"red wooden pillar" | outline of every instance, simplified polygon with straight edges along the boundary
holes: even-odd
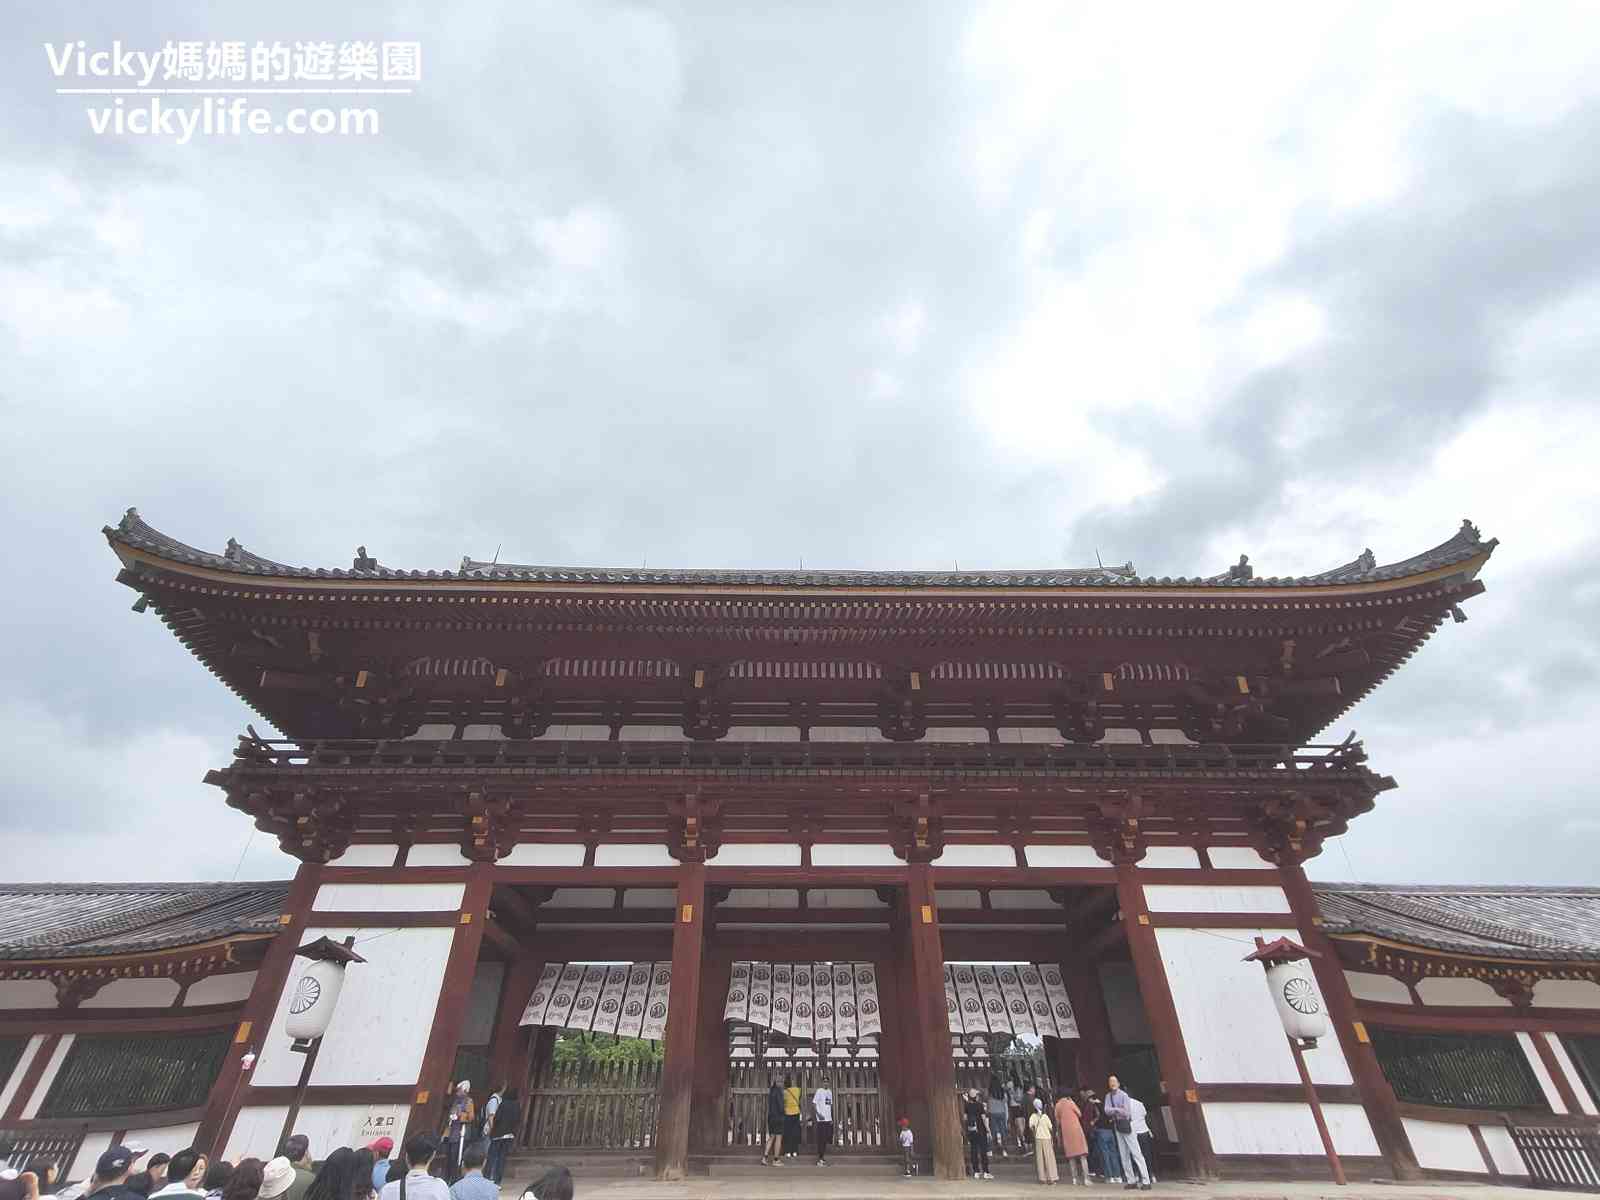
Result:
[[[952,1181],[965,1178],[964,1150],[944,986],[942,945],[930,865],[912,862],[907,869],[906,905],[912,994],[907,998],[913,1023],[920,1032],[920,1057],[929,1118],[927,1133],[933,1155],[935,1176]]]
[[[1359,1090],[1375,1138],[1397,1181],[1417,1181],[1424,1177],[1398,1109],[1398,1101],[1356,1016],[1356,1007],[1333,940],[1323,932],[1314,895],[1302,867],[1298,864],[1279,866],[1283,887],[1305,945],[1317,954],[1310,960],[1344,1056]]]
[[[714,945],[707,950],[703,982],[703,997],[696,1043],[690,1144],[693,1151],[700,1154],[719,1154],[727,1151],[729,1062],[728,1030],[722,1019],[731,978],[732,958],[729,952]]]
[[[897,1123],[901,1116],[908,1118],[921,1146],[926,1146],[927,1131],[931,1125],[927,1102],[927,1090],[923,1073],[923,1032],[919,1022],[913,1019],[915,988],[912,978],[909,916],[902,896],[891,917],[892,951],[876,967],[882,1027],[879,1036],[880,1076],[889,1108],[885,1118],[886,1146],[896,1149]]]
[[[194,1145],[207,1150],[214,1159],[221,1156],[235,1123],[247,1082],[242,1060],[246,1052],[259,1053],[270,1028],[281,995],[292,968],[308,913],[312,910],[322,874],[322,865],[302,862],[294,876],[279,918],[279,930],[258,968],[256,978],[222,1068],[211,1089],[194,1140]]]
[[[657,1180],[683,1180],[688,1170],[690,1121],[696,1071],[695,1062],[700,1020],[700,995],[704,940],[706,868],[703,863],[688,862],[679,866],[668,1013],[658,1107],[655,1163]]]
[[[499,996],[495,1023],[488,1052],[490,1083],[492,1087],[503,1084],[523,1090],[527,1085],[526,1079],[528,1051],[536,1030],[518,1024],[543,966],[542,960],[535,957],[524,957],[509,965]]]
[[[1072,956],[1071,949],[1062,964],[1064,984],[1076,1018],[1080,1036],[1076,1043],[1065,1043],[1073,1047],[1075,1076],[1064,1081],[1082,1087],[1092,1087],[1097,1094],[1103,1092],[1113,1057],[1114,1040],[1099,976],[1098,962]]]
[[[1179,1143],[1180,1158],[1186,1175],[1193,1180],[1215,1180],[1218,1176],[1216,1157],[1198,1098],[1198,1090],[1155,934],[1132,862],[1116,863],[1118,897],[1131,957],[1162,1072],[1167,1104],[1171,1109]]]
[[[466,1014],[488,914],[494,867],[489,863],[478,863],[469,868],[459,920],[453,939],[409,1117],[407,1133],[438,1132],[442,1127],[451,1081],[450,1076]]]

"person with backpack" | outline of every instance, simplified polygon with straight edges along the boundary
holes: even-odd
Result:
[[[963,1124],[968,1143],[970,1172],[973,1179],[993,1179],[990,1169],[989,1148],[990,1131],[988,1121],[988,1104],[975,1087],[966,1092],[963,1108]]]
[[[503,1088],[499,1097],[491,1097],[492,1110],[488,1111],[485,1122],[484,1137],[489,1141],[489,1157],[484,1175],[498,1185],[502,1183],[506,1160],[513,1148],[521,1126],[520,1105],[517,1088]]]

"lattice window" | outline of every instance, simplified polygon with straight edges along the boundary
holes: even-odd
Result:
[[[1600,1104],[1600,1035],[1564,1035],[1562,1039],[1563,1045],[1594,1100]]]
[[[1451,1035],[1372,1029],[1372,1042],[1382,1069],[1401,1102],[1447,1107],[1490,1109],[1532,1109],[1548,1111],[1546,1098],[1514,1035]]]
[[[43,1118],[87,1117],[156,1110],[191,1108],[204,1103],[229,1048],[229,1030],[196,1034],[124,1035],[80,1035],[75,1039],[38,1113]]]
[[[25,1037],[0,1038],[0,1088],[3,1088],[15,1069],[29,1040]]]

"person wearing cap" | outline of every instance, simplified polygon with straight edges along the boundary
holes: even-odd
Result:
[[[471,1085],[469,1080],[463,1080],[457,1084],[449,1105],[447,1123],[444,1133],[444,1140],[448,1147],[447,1170],[451,1182],[460,1177],[463,1151],[476,1116],[474,1103],[470,1095]]]
[[[262,1166],[262,1181],[257,1195],[259,1200],[276,1200],[289,1194],[296,1179],[295,1167],[289,1158],[283,1155],[278,1155]]]
[[[91,1196],[99,1200],[133,1200],[137,1195],[126,1187],[130,1168],[140,1150],[135,1147],[123,1145],[113,1147],[102,1153],[97,1162],[94,1174],[84,1195],[86,1200]]]
[[[366,1147],[373,1152],[375,1160],[372,1172],[372,1188],[374,1192],[380,1192],[387,1182],[391,1167],[389,1159],[394,1147],[393,1139],[387,1136],[381,1136]]]
[[[380,1192],[380,1200],[450,1200],[449,1188],[445,1181],[431,1174],[430,1167],[440,1151],[440,1140],[429,1132],[415,1133],[405,1142],[403,1152],[407,1169],[403,1176],[391,1179]]]

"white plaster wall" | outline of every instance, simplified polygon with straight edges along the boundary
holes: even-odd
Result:
[[[0,1010],[45,1008],[50,1009],[57,1007],[57,996],[54,986],[46,979],[26,979],[0,982]]]
[[[890,906],[871,889],[808,889],[807,904],[814,908],[844,908],[885,909]],[[944,906],[946,893],[940,891],[937,896],[940,907]]]
[[[1309,1107],[1303,1104],[1260,1102],[1221,1103],[1208,1101],[1203,1106],[1203,1114],[1216,1154],[1321,1155],[1325,1152]],[[1324,1115],[1337,1152],[1343,1155],[1376,1156],[1382,1155],[1362,1106],[1351,1104],[1324,1104]]]
[[[13,1099],[29,1066],[38,1052],[44,1040],[44,1035],[36,1034],[29,1038],[9,1078],[0,1082],[0,1113],[5,1112]]]
[[[460,910],[464,895],[465,883],[390,884],[392,883],[350,884],[333,883],[320,885],[313,906],[317,911],[432,912]]]
[[[1237,847],[1214,847],[1208,847],[1208,856],[1214,869],[1275,869],[1275,865],[1265,859],[1253,848],[1245,846]]]
[[[1467,1125],[1402,1118],[1403,1124],[1420,1165],[1425,1168],[1487,1174],[1487,1168]]]
[[[1533,1041],[1531,1035],[1525,1032],[1518,1032],[1515,1036],[1553,1112],[1564,1115],[1568,1110]]]
[[[611,843],[600,845],[596,848],[595,865],[602,867],[674,867],[678,865],[664,844]]]
[[[1029,844],[1024,847],[1027,860],[1031,867],[1050,868],[1070,868],[1083,867],[1110,868],[1110,864],[1100,857],[1090,845],[1039,845]]]
[[[296,1121],[294,1131],[305,1134],[309,1138],[312,1155],[320,1159],[334,1148],[353,1144],[357,1129],[369,1114],[394,1116],[398,1127],[404,1128],[409,1112],[405,1105],[314,1105],[303,1107]],[[268,1159],[275,1152],[287,1111],[285,1104],[242,1108],[228,1141],[225,1153],[231,1159],[246,1155]]]
[[[1287,898],[1280,887],[1259,886],[1146,885],[1144,891],[1147,908],[1152,912],[1287,913],[1291,911]]]
[[[935,893],[937,905],[941,910],[952,909],[982,909],[982,893],[976,889],[938,888]]]
[[[1053,728],[1025,727],[1003,727],[998,730],[999,740],[1003,744],[1041,744],[1062,743],[1063,739],[1059,731]]]
[[[129,1008],[170,1008],[179,996],[180,984],[173,979],[118,979],[110,982],[93,996],[86,999],[80,1004],[80,1009]]]
[[[516,845],[508,855],[498,861],[499,866],[526,867],[542,866],[559,867],[574,867],[584,865],[585,847],[580,843],[536,843]]]
[[[988,729],[981,727],[936,727],[927,730],[922,740],[931,743],[989,743]]]
[[[113,1134],[110,1132],[86,1134],[75,1157],[62,1178],[62,1182],[74,1182],[88,1178],[92,1174],[100,1154],[110,1148]]]
[[[1552,1050],[1555,1058],[1578,1100],[1581,1110],[1587,1115],[1600,1115],[1593,1098],[1581,1074],[1572,1060],[1559,1035],[1547,1034],[1546,1039]]]
[[[185,996],[185,1006],[194,1006],[241,1002],[248,999],[258,974],[254,971],[209,976],[193,984]]]
[[[1533,994],[1533,1005],[1544,1007],[1554,1007],[1600,1009],[1600,984],[1586,980],[1547,980],[1536,981]]]
[[[198,1123],[131,1129],[124,1136],[123,1143],[144,1147],[151,1153],[165,1153],[170,1155],[180,1150],[192,1147],[198,1130]]]
[[[1527,1168],[1508,1130],[1502,1126],[1494,1125],[1481,1125],[1479,1130],[1496,1166],[1503,1175],[1528,1175]]]
[[[801,845],[788,843],[754,843],[736,844],[723,843],[717,853],[707,859],[708,865],[723,866],[770,866],[797,867],[801,865]]]
[[[896,856],[892,847],[885,844],[817,843],[812,846],[812,861],[814,866],[900,866],[904,863]]]
[[[942,854],[932,862],[935,867],[984,867],[1015,868],[1017,863],[1015,852],[1011,846],[979,845],[947,845]]]
[[[676,890],[669,888],[624,888],[623,908],[672,908],[676,903]]]
[[[1405,984],[1391,976],[1360,972],[1344,971],[1345,977],[1353,997],[1360,1000],[1408,1005],[1412,1004],[1411,996]]]
[[[507,740],[504,734],[498,725],[484,724],[469,724],[463,727],[463,740],[480,741],[498,741]]]
[[[1194,848],[1185,846],[1158,846],[1147,848],[1145,856],[1137,865],[1141,868],[1150,869],[1179,869],[1198,868],[1200,864],[1198,853]]]
[[[1418,981],[1417,992],[1425,1006],[1472,1006],[1513,1007],[1510,1001],[1496,994],[1489,984],[1477,979],[1429,977]]]
[[[412,845],[406,857],[406,867],[463,867],[472,865],[472,861],[462,853],[459,845],[444,843],[425,843]]]
[[[368,960],[348,968],[341,995],[312,1073],[312,1085],[411,1084],[417,1080],[455,931],[455,927],[396,929],[370,928],[332,928],[307,930],[303,937],[307,942],[325,934],[336,942],[353,933],[357,952]],[[284,1031],[288,1002],[300,974],[291,971],[275,1010],[251,1081],[259,1086],[283,1086],[296,1084],[304,1059],[289,1050],[290,1040]]]
[[[36,1117],[37,1113],[59,1073],[62,1063],[75,1039],[75,1034],[66,1034],[61,1037],[43,1072],[31,1096],[25,1104],[20,1115],[23,1120],[30,1120]]]
[[[725,908],[797,908],[799,901],[799,893],[797,889],[773,889],[733,888],[719,906]]]
[[[344,853],[329,861],[329,866],[342,867],[389,867],[393,865],[399,849],[398,844],[358,844],[348,847]]]
[[[558,908],[608,909],[615,905],[615,888],[555,888],[544,907]]]
[[[1299,1075],[1260,966],[1240,961],[1253,945],[1250,930],[1198,930],[1157,928],[1156,937],[1196,1080],[1202,1082],[1298,1083]],[[1314,1082],[1331,1084],[1353,1084],[1337,1038],[1331,1031],[1306,1058]],[[1261,929],[1260,936],[1269,941],[1282,935],[1299,941],[1297,930]]]
[[[797,742],[801,739],[799,727],[789,726],[734,726],[729,729],[726,740],[731,741],[766,742]]]
[[[1048,910],[1062,907],[1053,900],[1048,891],[1037,889],[995,889],[990,892],[990,905],[995,910]]]
[[[680,726],[651,725],[624,725],[620,732],[620,740],[629,741],[688,741]],[[798,738],[798,730],[795,730],[795,737]],[[753,738],[739,740],[759,740]],[[730,738],[733,732],[730,728]]]

